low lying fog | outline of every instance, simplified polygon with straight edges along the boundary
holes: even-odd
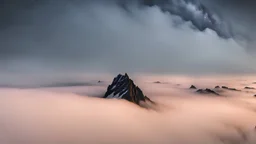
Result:
[[[207,144],[256,144],[256,132],[254,128],[256,124],[256,100],[253,96],[256,91],[245,92],[243,86],[253,86],[251,77],[213,78],[201,77],[153,76],[146,76],[134,78],[135,83],[139,85],[145,94],[158,103],[159,110],[146,110],[124,100],[108,99],[104,99],[96,98],[96,95],[104,94],[107,86],[108,82],[98,86],[68,87],[52,88],[30,89],[22,89],[2,88],[0,91],[0,144],[37,144],[41,143],[48,144],[68,143],[81,144],[132,144]],[[222,93],[220,97],[196,94],[193,90],[187,89],[191,84],[195,84],[198,88],[212,88],[218,85],[225,85],[243,90],[242,92],[232,92],[226,91]],[[161,85],[153,83],[156,80],[162,81]],[[89,94],[91,97],[84,96]]]

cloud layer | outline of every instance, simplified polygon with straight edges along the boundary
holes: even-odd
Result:
[[[126,101],[109,99],[109,100],[83,96],[79,96],[73,93],[82,92],[91,96],[91,91],[100,92],[98,87],[68,87],[49,89],[35,89],[31,90],[9,89],[0,89],[0,144],[9,144],[32,143],[36,144],[43,143],[54,144],[73,143],[80,144],[84,143],[97,144],[111,144],[115,143],[126,144],[132,143],[137,144],[154,144],[158,143],[167,144],[184,144],[188,143],[197,144],[236,144],[240,143],[247,144],[254,144],[256,140],[254,127],[256,118],[255,111],[255,100],[250,93],[236,92],[224,92],[225,97],[219,97],[203,95],[198,95],[187,89],[190,84],[195,84],[199,87],[214,86],[220,83],[239,88],[241,82],[251,84],[251,80],[241,78],[239,81],[232,78],[232,80],[226,77],[223,79],[217,77],[211,78],[207,77],[203,78],[179,77],[155,77],[149,76],[134,80],[142,89],[145,94],[155,101],[159,103],[160,111],[154,111],[142,109]],[[166,84],[153,84],[154,79],[161,80],[165,80]],[[182,86],[175,86],[179,82]],[[100,88],[106,90],[107,86]]]

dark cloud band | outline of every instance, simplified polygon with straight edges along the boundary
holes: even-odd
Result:
[[[144,6],[148,6],[152,7],[153,6],[158,6],[164,12],[168,12],[174,15],[180,16],[184,21],[190,21],[193,25],[195,29],[202,31],[206,30],[208,28],[216,32],[220,37],[225,38],[232,38],[233,36],[231,27],[223,20],[216,14],[212,12],[198,0],[139,0],[139,3]]]

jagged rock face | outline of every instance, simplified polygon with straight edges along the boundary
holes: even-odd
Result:
[[[222,86],[223,89],[230,89],[226,86]]]
[[[190,89],[197,89],[196,86],[192,85],[191,85]]]
[[[219,89],[221,87],[219,86],[215,86],[215,89]]]
[[[144,101],[145,102],[146,100],[152,102],[149,98],[145,96],[140,88],[134,84],[134,83],[129,77],[127,74],[123,75],[120,74],[116,77],[115,77],[111,85],[108,86],[107,91],[104,96],[104,98],[110,98],[125,99],[129,101],[139,105],[140,101]]]
[[[205,90],[201,89],[197,90],[196,92],[204,94],[208,94],[221,95],[219,94],[213,90],[206,88],[208,89],[203,89]]]
[[[223,89],[234,91],[242,91],[235,88],[230,88],[226,86],[222,86],[222,90]]]
[[[253,87],[246,87],[243,89],[256,89]]]
[[[205,94],[209,94],[220,95],[218,93],[210,89],[206,88],[207,89],[202,90],[204,89],[200,89],[196,91],[198,93]]]

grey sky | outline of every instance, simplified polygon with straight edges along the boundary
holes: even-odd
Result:
[[[208,29],[202,31],[192,28],[195,27],[190,21],[184,22],[180,16],[161,11],[161,8],[157,6],[147,7],[139,7],[133,4],[127,5],[129,12],[111,1],[88,1],[85,2],[81,1],[37,1],[33,3],[29,1],[22,3],[3,1],[1,3],[2,19],[0,33],[0,78],[7,80],[21,74],[28,75],[51,75],[80,73],[97,72],[108,72],[112,73],[125,72],[173,73],[192,74],[207,74],[211,73],[215,74],[230,73],[254,73],[256,69],[255,64],[256,60],[253,53],[255,33],[252,31],[255,19],[249,6],[249,1],[240,4],[235,1],[226,1],[229,6],[223,7],[221,1],[214,1],[206,0],[202,2],[212,13],[218,15],[221,22],[228,22],[227,29],[232,29],[232,33],[239,35],[228,39],[224,39],[218,36],[214,30]]]

